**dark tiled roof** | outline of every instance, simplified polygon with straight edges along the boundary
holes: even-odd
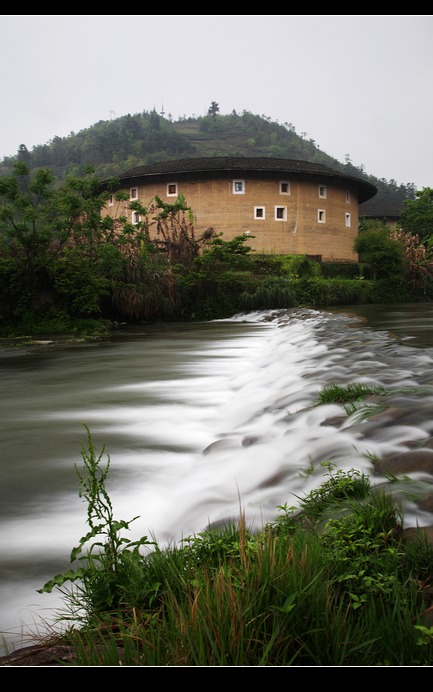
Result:
[[[157,163],[133,168],[118,176],[120,180],[158,176],[177,175],[209,172],[213,173],[234,172],[245,175],[249,172],[273,172],[287,175],[314,175],[323,178],[334,178],[345,179],[357,188],[359,203],[370,199],[377,193],[377,189],[374,185],[359,178],[347,176],[324,165],[305,161],[275,158],[257,157],[209,157],[207,158],[187,158]]]
[[[364,203],[359,205],[359,215],[366,217],[398,219],[406,206],[404,201],[397,201],[379,198],[378,200],[373,199],[369,200]]]

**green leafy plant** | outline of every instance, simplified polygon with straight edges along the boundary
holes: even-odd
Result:
[[[80,485],[80,497],[84,497],[87,502],[87,522],[91,530],[81,538],[79,545],[72,550],[70,556],[71,565],[77,561],[82,562],[85,566],[58,574],[41,588],[38,593],[50,592],[55,588],[61,589],[66,582],[79,582],[77,594],[71,593],[69,597],[71,604],[85,604],[88,616],[118,608],[124,598],[124,590],[122,584],[129,581],[129,575],[134,568],[138,568],[143,560],[139,550],[142,545],[156,545],[145,536],[136,542],[120,535],[123,530],[129,530],[130,524],[139,517],[127,521],[115,519],[111,502],[105,485],[110,465],[110,459],[108,455],[106,466],[102,467],[101,463],[105,450],[104,446],[99,454],[95,450],[89,428],[84,426],[87,432],[87,447],[82,446],[82,457],[85,465],[82,472],[75,466]],[[87,553],[83,555],[84,548],[92,541]]]
[[[300,524],[318,532],[324,552],[323,556],[333,567],[335,583],[339,589],[344,586],[342,593],[354,609],[360,608],[367,600],[368,596],[375,593],[388,594],[395,588],[397,580],[394,566],[398,560],[402,559],[403,553],[395,540],[401,528],[402,520],[390,494],[372,494],[369,477],[354,469],[349,471],[335,470],[332,464],[328,462],[329,479],[313,490],[304,498],[300,498],[302,510],[295,512],[285,505],[280,507],[284,514],[273,524],[281,531],[283,527],[293,532]]]
[[[348,416],[356,413],[365,417],[385,408],[384,403],[375,403],[365,404],[365,398],[371,396],[384,396],[387,392],[381,385],[370,385],[363,383],[353,383],[343,386],[332,384],[324,387],[319,394],[316,401],[316,405],[322,405],[332,403],[340,403],[345,404],[344,408]]]
[[[321,391],[317,399],[317,405],[337,402],[338,403],[345,403],[363,399],[367,396],[376,394],[381,395],[385,395],[385,390],[382,386],[369,385],[362,383],[352,383],[352,384],[341,386],[334,384],[324,387]]]
[[[322,463],[330,477],[300,501],[299,509],[281,504],[281,517],[258,532],[248,531],[242,511],[238,524],[229,523],[207,529],[161,551],[155,542],[146,554],[140,554],[140,547],[149,545],[147,538],[132,542],[120,535],[132,522],[116,521],[106,486],[109,464],[102,468],[102,454],[96,454],[87,426],[87,445],[82,448],[84,470],[77,471],[81,495],[87,502],[89,531],[71,553],[71,561],[82,560],[83,568],[56,576],[41,591],[49,591],[70,581],[78,585],[71,604],[84,610],[81,629],[71,629],[61,640],[73,654],[71,661],[58,665],[113,666],[153,666],[398,665],[429,665],[432,661],[432,634],[422,616],[428,610],[433,558],[433,549],[418,536],[408,544],[400,541],[402,518],[390,495],[370,486],[369,478],[355,469],[340,471],[329,461]]]
[[[345,501],[354,500],[362,500],[369,496],[370,490],[370,480],[366,475],[354,469],[347,471],[339,470],[335,471],[334,466],[329,462],[321,465],[329,468],[328,480],[322,483],[318,488],[314,489],[304,498],[300,498],[302,510],[304,514],[314,521],[322,520],[323,515],[328,515],[336,508],[341,509]]]

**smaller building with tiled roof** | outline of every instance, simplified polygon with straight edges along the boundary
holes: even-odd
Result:
[[[360,219],[371,220],[379,220],[390,226],[393,226],[399,223],[402,213],[406,207],[405,201],[392,200],[388,199],[383,200],[379,197],[378,199],[373,198],[360,205],[359,212]]]
[[[257,254],[304,254],[320,258],[324,261],[357,261],[358,257],[353,248],[358,233],[359,215],[359,204],[371,199],[377,193],[377,188],[365,180],[345,175],[326,166],[305,161],[270,158],[226,157],[212,157],[172,160],[134,168],[119,176],[122,188],[129,192],[129,201],[138,200],[146,207],[156,195],[166,203],[174,203],[181,194],[194,214],[196,236],[212,227],[226,242],[245,233],[249,236],[248,244]],[[127,202],[122,212],[129,214],[133,223],[140,220],[136,212],[130,210]],[[112,199],[107,209],[108,213],[119,214]]]

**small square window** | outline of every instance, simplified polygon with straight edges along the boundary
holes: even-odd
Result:
[[[290,195],[290,183],[287,181],[281,181],[280,184],[280,194]]]
[[[242,180],[234,180],[233,183],[233,194],[244,194],[245,192],[245,182]]]
[[[257,219],[264,220],[265,218],[265,207],[255,207],[254,210],[254,218]]]
[[[319,188],[319,197],[322,198],[326,198],[327,196],[327,190],[326,186],[322,185],[320,185]]]
[[[287,207],[277,206],[275,208],[275,220],[287,221]]]
[[[345,226],[348,228],[352,227],[351,226],[351,215],[350,213],[346,213],[345,216]]]
[[[325,223],[326,221],[326,214],[325,210],[318,209],[318,223]]]
[[[132,214],[132,222],[134,225],[140,223],[141,221],[141,216],[139,212],[133,211]]]
[[[138,197],[138,188],[135,187],[130,189],[130,199],[137,199]]]
[[[178,192],[177,183],[169,183],[167,186],[167,196],[177,196]]]

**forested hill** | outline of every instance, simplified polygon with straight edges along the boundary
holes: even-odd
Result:
[[[0,176],[9,175],[16,160],[25,161],[31,169],[48,168],[61,180],[68,175],[81,176],[87,167],[93,167],[97,176],[103,179],[118,175],[133,167],[173,159],[192,157],[234,156],[273,157],[308,161],[323,164],[348,175],[359,177],[375,185],[379,193],[371,200],[362,205],[362,213],[398,214],[404,206],[405,199],[414,199],[416,189],[413,184],[399,184],[394,180],[378,179],[352,164],[348,154],[344,164],[321,150],[313,139],[308,139],[305,133],[297,134],[292,124],[273,121],[269,118],[244,111],[240,114],[234,111],[229,115],[221,115],[217,104],[213,102],[208,115],[199,117],[184,117],[176,121],[159,114],[155,110],[99,122],[77,133],[72,132],[66,137],[55,136],[48,143],[35,146],[31,151],[22,143],[15,157],[5,157],[0,163]]]

